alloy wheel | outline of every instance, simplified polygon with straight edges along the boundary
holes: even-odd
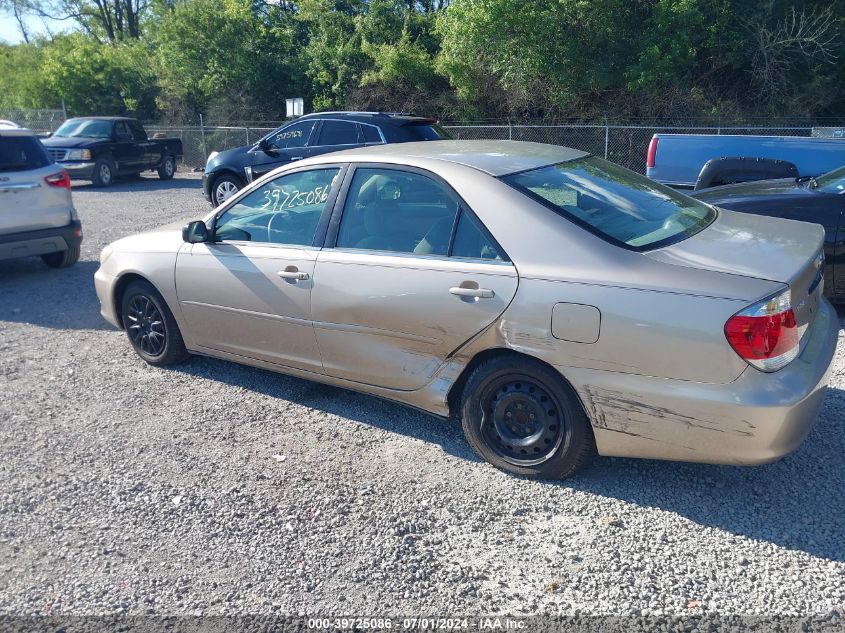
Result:
[[[127,331],[132,342],[143,352],[152,357],[160,356],[164,351],[166,343],[166,331],[161,313],[152,300],[144,295],[135,295],[129,302],[127,315],[128,323]]]

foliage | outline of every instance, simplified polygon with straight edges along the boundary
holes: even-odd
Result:
[[[619,0],[233,0],[0,0],[0,7],[24,30],[24,15],[53,15],[77,26],[70,34],[36,37],[15,46],[0,45],[0,106],[58,107],[63,99],[72,114],[130,112],[146,118],[196,121],[199,112],[217,122],[282,118],[285,98],[303,96],[312,109],[353,108],[408,111],[448,118],[627,118],[693,119],[801,116],[805,118],[836,116],[845,104],[842,24],[845,0]]]

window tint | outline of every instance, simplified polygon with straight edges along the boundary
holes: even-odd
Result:
[[[439,125],[420,122],[422,123],[413,123],[405,126],[411,137],[417,140],[437,140],[452,139],[451,135]]]
[[[126,123],[122,121],[115,122],[115,138],[122,140],[132,139],[132,135]]]
[[[136,121],[129,121],[128,124],[131,131],[135,140],[147,140],[147,136],[145,131],[140,123]]]
[[[361,129],[363,133],[363,141],[366,143],[383,143],[378,129],[377,127],[366,124],[361,124]]]
[[[281,129],[268,139],[270,146],[276,149],[282,149],[302,147],[306,145],[315,124],[316,123],[312,120],[292,124]]]
[[[329,120],[323,120],[319,140],[317,144],[321,146],[330,145],[349,145],[358,144],[358,125],[352,122]]]
[[[388,169],[358,168],[355,172],[345,203],[337,240],[337,247],[377,250],[425,255],[447,255],[452,229],[457,213],[457,205],[443,187],[431,178],[414,173]]]
[[[26,137],[15,136],[11,137],[0,137],[0,172],[9,172],[36,169],[47,166],[52,162],[39,140],[33,137]]]
[[[483,232],[472,217],[467,212],[461,212],[451,253],[455,257],[503,261],[504,258],[498,249]]]
[[[312,244],[319,219],[333,187],[337,186],[338,168],[305,171],[281,176],[246,195],[217,219],[215,234],[216,240],[245,241],[307,246]]]
[[[712,222],[715,214],[708,206],[645,177],[601,159],[589,157],[507,176],[502,180],[537,199],[555,211],[605,238],[637,250],[643,250],[677,242],[697,233]]]

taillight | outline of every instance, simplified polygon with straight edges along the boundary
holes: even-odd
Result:
[[[63,169],[62,171],[48,176],[44,178],[45,182],[50,186],[71,189],[71,180],[67,171]]]
[[[777,371],[796,358],[799,352],[801,338],[807,326],[799,327],[790,302],[790,291],[788,290],[748,307],[730,318],[725,325],[725,334],[728,341],[737,354],[758,369],[768,372]]]
[[[647,160],[646,164],[647,168],[653,168],[655,165],[656,154],[658,146],[659,140],[658,136],[653,136],[649,144],[647,152]]]

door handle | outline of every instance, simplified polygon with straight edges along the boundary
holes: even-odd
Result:
[[[303,281],[309,279],[310,277],[308,273],[299,271],[284,270],[276,272],[278,276],[284,279],[297,280]]]
[[[451,287],[448,291],[452,294],[460,297],[483,298],[492,298],[496,295],[492,289],[460,287],[458,287]]]
[[[293,156],[289,158],[291,159],[289,160],[294,161],[303,159],[303,156]]]

